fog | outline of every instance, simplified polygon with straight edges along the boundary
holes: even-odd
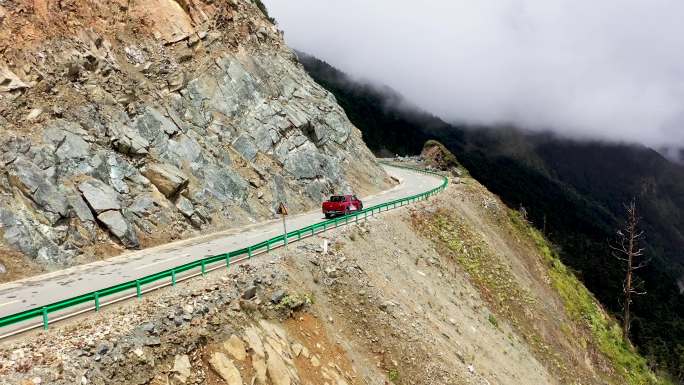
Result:
[[[528,129],[549,130],[574,137],[640,142],[654,147],[664,145],[684,146],[684,2],[661,0],[428,0],[420,2],[401,0],[264,0],[272,15],[276,18],[290,46],[317,56],[353,76],[390,86],[419,106],[447,120],[483,124],[511,123]]]

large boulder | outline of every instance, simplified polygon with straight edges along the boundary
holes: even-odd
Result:
[[[131,12],[133,15],[146,17],[151,21],[153,30],[165,43],[174,43],[187,38],[194,33],[192,21],[181,5],[186,3],[169,0],[147,0],[140,2],[135,2]],[[187,3],[192,4],[192,1]]]
[[[185,384],[187,380],[192,374],[192,366],[189,357],[186,355],[176,355],[174,361],[174,366],[172,370],[175,374],[175,378],[181,383]]]
[[[213,370],[229,385],[243,385],[242,379],[239,371],[231,359],[221,352],[218,352],[213,354],[209,362]]]
[[[189,181],[188,176],[175,166],[168,164],[160,163],[156,163],[147,166],[142,170],[142,174],[149,179],[151,183],[155,185],[159,191],[167,197],[171,197],[186,187]]]
[[[95,213],[99,214],[106,211],[113,210],[121,210],[119,195],[112,187],[97,179],[90,179],[79,184],[78,188],[88,204]]]
[[[268,376],[271,380],[272,384],[277,385],[289,385],[292,383],[288,369],[279,353],[268,344],[265,346],[267,354],[267,368]]]
[[[65,196],[56,186],[50,182],[49,174],[42,170],[33,163],[23,158],[19,158],[10,166],[8,171],[9,183],[17,188],[25,195],[29,197],[38,205],[43,208],[46,212],[51,214],[51,222],[54,222],[61,217],[67,216],[69,205]]]
[[[0,93],[11,92],[17,90],[22,90],[30,87],[24,82],[13,72],[5,65],[0,65]]]
[[[112,130],[111,134],[112,136],[112,145],[120,152],[124,154],[137,155],[144,155],[148,154],[148,149],[150,146],[150,142],[145,138],[135,129],[127,126],[120,125]]]
[[[83,222],[94,222],[94,218],[90,209],[84,201],[81,196],[76,194],[73,194],[69,196],[68,195],[67,199],[71,208],[72,213]]]
[[[130,248],[135,248],[139,247],[139,241],[135,232],[131,225],[119,211],[110,210],[99,214],[97,218],[102,224],[106,226],[109,231],[118,238],[125,247]]]

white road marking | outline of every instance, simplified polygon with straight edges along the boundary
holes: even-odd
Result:
[[[139,270],[143,269],[156,265],[168,262],[179,258],[183,256],[188,256],[186,255],[180,255],[178,256],[177,256],[169,258],[155,262],[141,266],[134,268],[134,270]]]
[[[12,301],[1,304],[0,303],[0,307],[6,306],[9,305],[20,302],[19,300],[14,300]]]

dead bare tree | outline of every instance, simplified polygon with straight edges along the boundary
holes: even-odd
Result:
[[[643,260],[644,248],[640,246],[645,234],[640,228],[640,219],[634,198],[629,204],[625,204],[626,215],[624,228],[617,231],[616,241],[609,244],[615,257],[626,264],[626,275],[623,284],[623,292],[624,298],[623,311],[623,330],[625,338],[629,338],[631,319],[630,307],[632,303],[632,296],[646,294],[646,291],[640,291],[635,283],[635,271],[644,267],[650,262],[650,259]]]

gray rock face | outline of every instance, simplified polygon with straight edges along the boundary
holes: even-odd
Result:
[[[121,206],[118,193],[110,186],[99,180],[95,179],[90,179],[79,184],[78,188],[90,207],[98,214],[110,210],[120,210]]]
[[[176,167],[169,164],[158,164],[156,163],[145,167],[142,171],[142,174],[149,179],[152,184],[156,186],[159,191],[167,197],[173,196],[188,185],[188,176]]]
[[[8,177],[9,183],[35,202],[40,207],[44,210],[49,221],[53,223],[61,217],[66,216],[68,209],[68,203],[64,195],[51,181],[51,170],[42,170],[35,164],[23,158],[20,158],[11,164],[8,170]]]
[[[124,154],[135,155],[144,155],[148,154],[148,149],[150,145],[149,141],[143,137],[133,128],[126,126],[117,126],[112,132],[112,145],[119,151]]]
[[[42,57],[43,52],[52,52],[50,60],[25,62],[17,56],[12,70],[0,67],[0,77],[7,92],[22,96],[21,100],[0,96],[0,109],[11,114],[0,118],[0,241],[42,262],[64,264],[94,244],[108,241],[121,249],[139,247],[141,240],[179,238],[272,217],[279,202],[286,202],[294,213],[315,207],[325,195],[339,191],[351,191],[361,185],[383,187],[385,175],[361,140],[360,134],[331,95],[310,79],[274,28],[257,9],[246,2],[232,2],[233,20],[220,30],[188,34],[188,41],[164,40],[143,33],[119,47],[110,43],[117,35],[99,35],[91,30],[63,37],[58,43],[47,40],[37,47],[23,48],[23,57]],[[37,80],[24,79],[25,74],[13,68],[28,68],[44,77],[39,81],[51,87],[33,87]],[[223,17],[208,8],[196,14],[210,19]],[[195,28],[195,17],[182,17],[184,28]],[[27,111],[43,111],[31,120],[26,120]],[[101,31],[116,30],[112,24]],[[174,12],[188,12],[176,6]],[[145,1],[134,6],[145,7]]]
[[[191,216],[195,213],[194,207],[190,201],[186,198],[181,196],[182,197],[179,197],[176,203],[176,207],[178,208],[181,213],[187,217],[193,217]]]
[[[105,225],[126,247],[133,248],[139,247],[139,242],[137,236],[129,223],[119,211],[115,211],[106,211],[98,215],[97,219]]]
[[[75,194],[68,197],[69,204],[77,218],[78,218],[83,222],[92,222],[95,220],[90,209],[81,196]]]

